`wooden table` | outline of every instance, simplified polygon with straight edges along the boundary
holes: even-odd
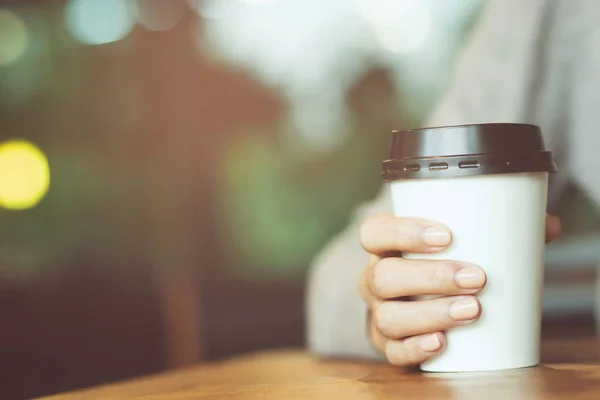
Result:
[[[531,399],[600,399],[600,343],[595,339],[555,340],[543,344],[544,364],[534,368],[488,373],[467,373],[435,374],[408,372],[382,364],[345,361],[320,361],[303,351],[289,351],[271,352],[237,358],[229,361],[190,368],[153,377],[67,394],[49,397],[45,400],[103,400],[124,399],[159,400],[218,399],[340,399],[344,400],[363,399],[492,399],[512,400]]]

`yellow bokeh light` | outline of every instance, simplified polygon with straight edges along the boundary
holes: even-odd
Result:
[[[42,199],[48,190],[50,182],[50,174],[48,162],[42,151],[28,141],[15,140],[0,144],[0,206],[7,209],[20,210],[33,207]]]
[[[27,48],[29,40],[29,34],[26,26],[22,19],[12,12],[6,9],[0,9],[0,66],[6,66],[18,61],[25,52]]]

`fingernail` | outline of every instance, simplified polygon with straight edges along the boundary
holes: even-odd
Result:
[[[452,319],[459,321],[464,321],[471,320],[475,318],[479,315],[479,305],[477,301],[473,298],[467,298],[465,299],[457,300],[450,305],[449,313]]]
[[[441,342],[438,334],[436,333],[434,334],[428,335],[421,339],[419,346],[420,346],[421,350],[425,351],[426,352],[433,352],[438,351],[441,347]]]
[[[481,268],[474,266],[470,266],[465,268],[458,271],[455,276],[455,279],[459,287],[466,289],[474,289],[481,288],[485,284],[486,278],[485,274]]]
[[[423,239],[426,244],[433,247],[441,247],[446,246],[450,243],[451,239],[450,232],[446,229],[441,227],[431,227],[426,229],[423,233]]]

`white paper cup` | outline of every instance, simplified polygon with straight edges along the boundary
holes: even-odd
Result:
[[[424,131],[395,132],[394,146],[402,145],[402,140],[410,140],[409,145],[404,144],[402,152],[419,140],[427,141],[438,135],[441,142],[453,138],[466,144],[462,154],[456,154],[458,148],[455,142],[451,154],[436,146],[427,146],[421,141],[419,157],[387,160],[384,164],[384,176],[390,183],[394,212],[397,217],[419,217],[438,221],[451,228],[453,239],[448,249],[438,254],[403,254],[405,258],[455,260],[471,262],[483,268],[487,276],[487,286],[478,296],[483,309],[480,319],[472,324],[447,331],[447,346],[443,353],[420,366],[423,371],[438,372],[485,371],[527,367],[537,365],[539,361],[543,279],[545,224],[548,178],[548,173],[556,171],[552,155],[544,150],[539,128],[528,125],[502,124],[485,124],[462,127],[431,128]],[[516,141],[507,146],[515,148],[515,152],[490,153],[490,148],[480,144],[474,147],[473,142],[478,141]],[[519,136],[538,136],[529,150],[520,145]],[[468,162],[469,168],[459,168],[460,162]],[[403,166],[411,166],[412,175],[408,174]],[[448,163],[447,168],[439,169],[440,163]],[[429,164],[438,165],[432,170],[428,169]],[[494,160],[491,165],[484,165],[487,160]],[[402,134],[415,137],[397,138]],[[427,152],[437,154],[423,157]],[[416,172],[415,164],[421,166]]]

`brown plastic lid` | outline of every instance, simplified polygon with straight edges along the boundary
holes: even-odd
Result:
[[[398,180],[436,178],[450,178],[463,176],[535,172],[558,172],[553,153],[545,149],[541,129],[536,125],[508,123],[491,123],[468,125],[424,128],[392,132],[391,158],[383,162],[382,173],[384,180],[388,182]]]

